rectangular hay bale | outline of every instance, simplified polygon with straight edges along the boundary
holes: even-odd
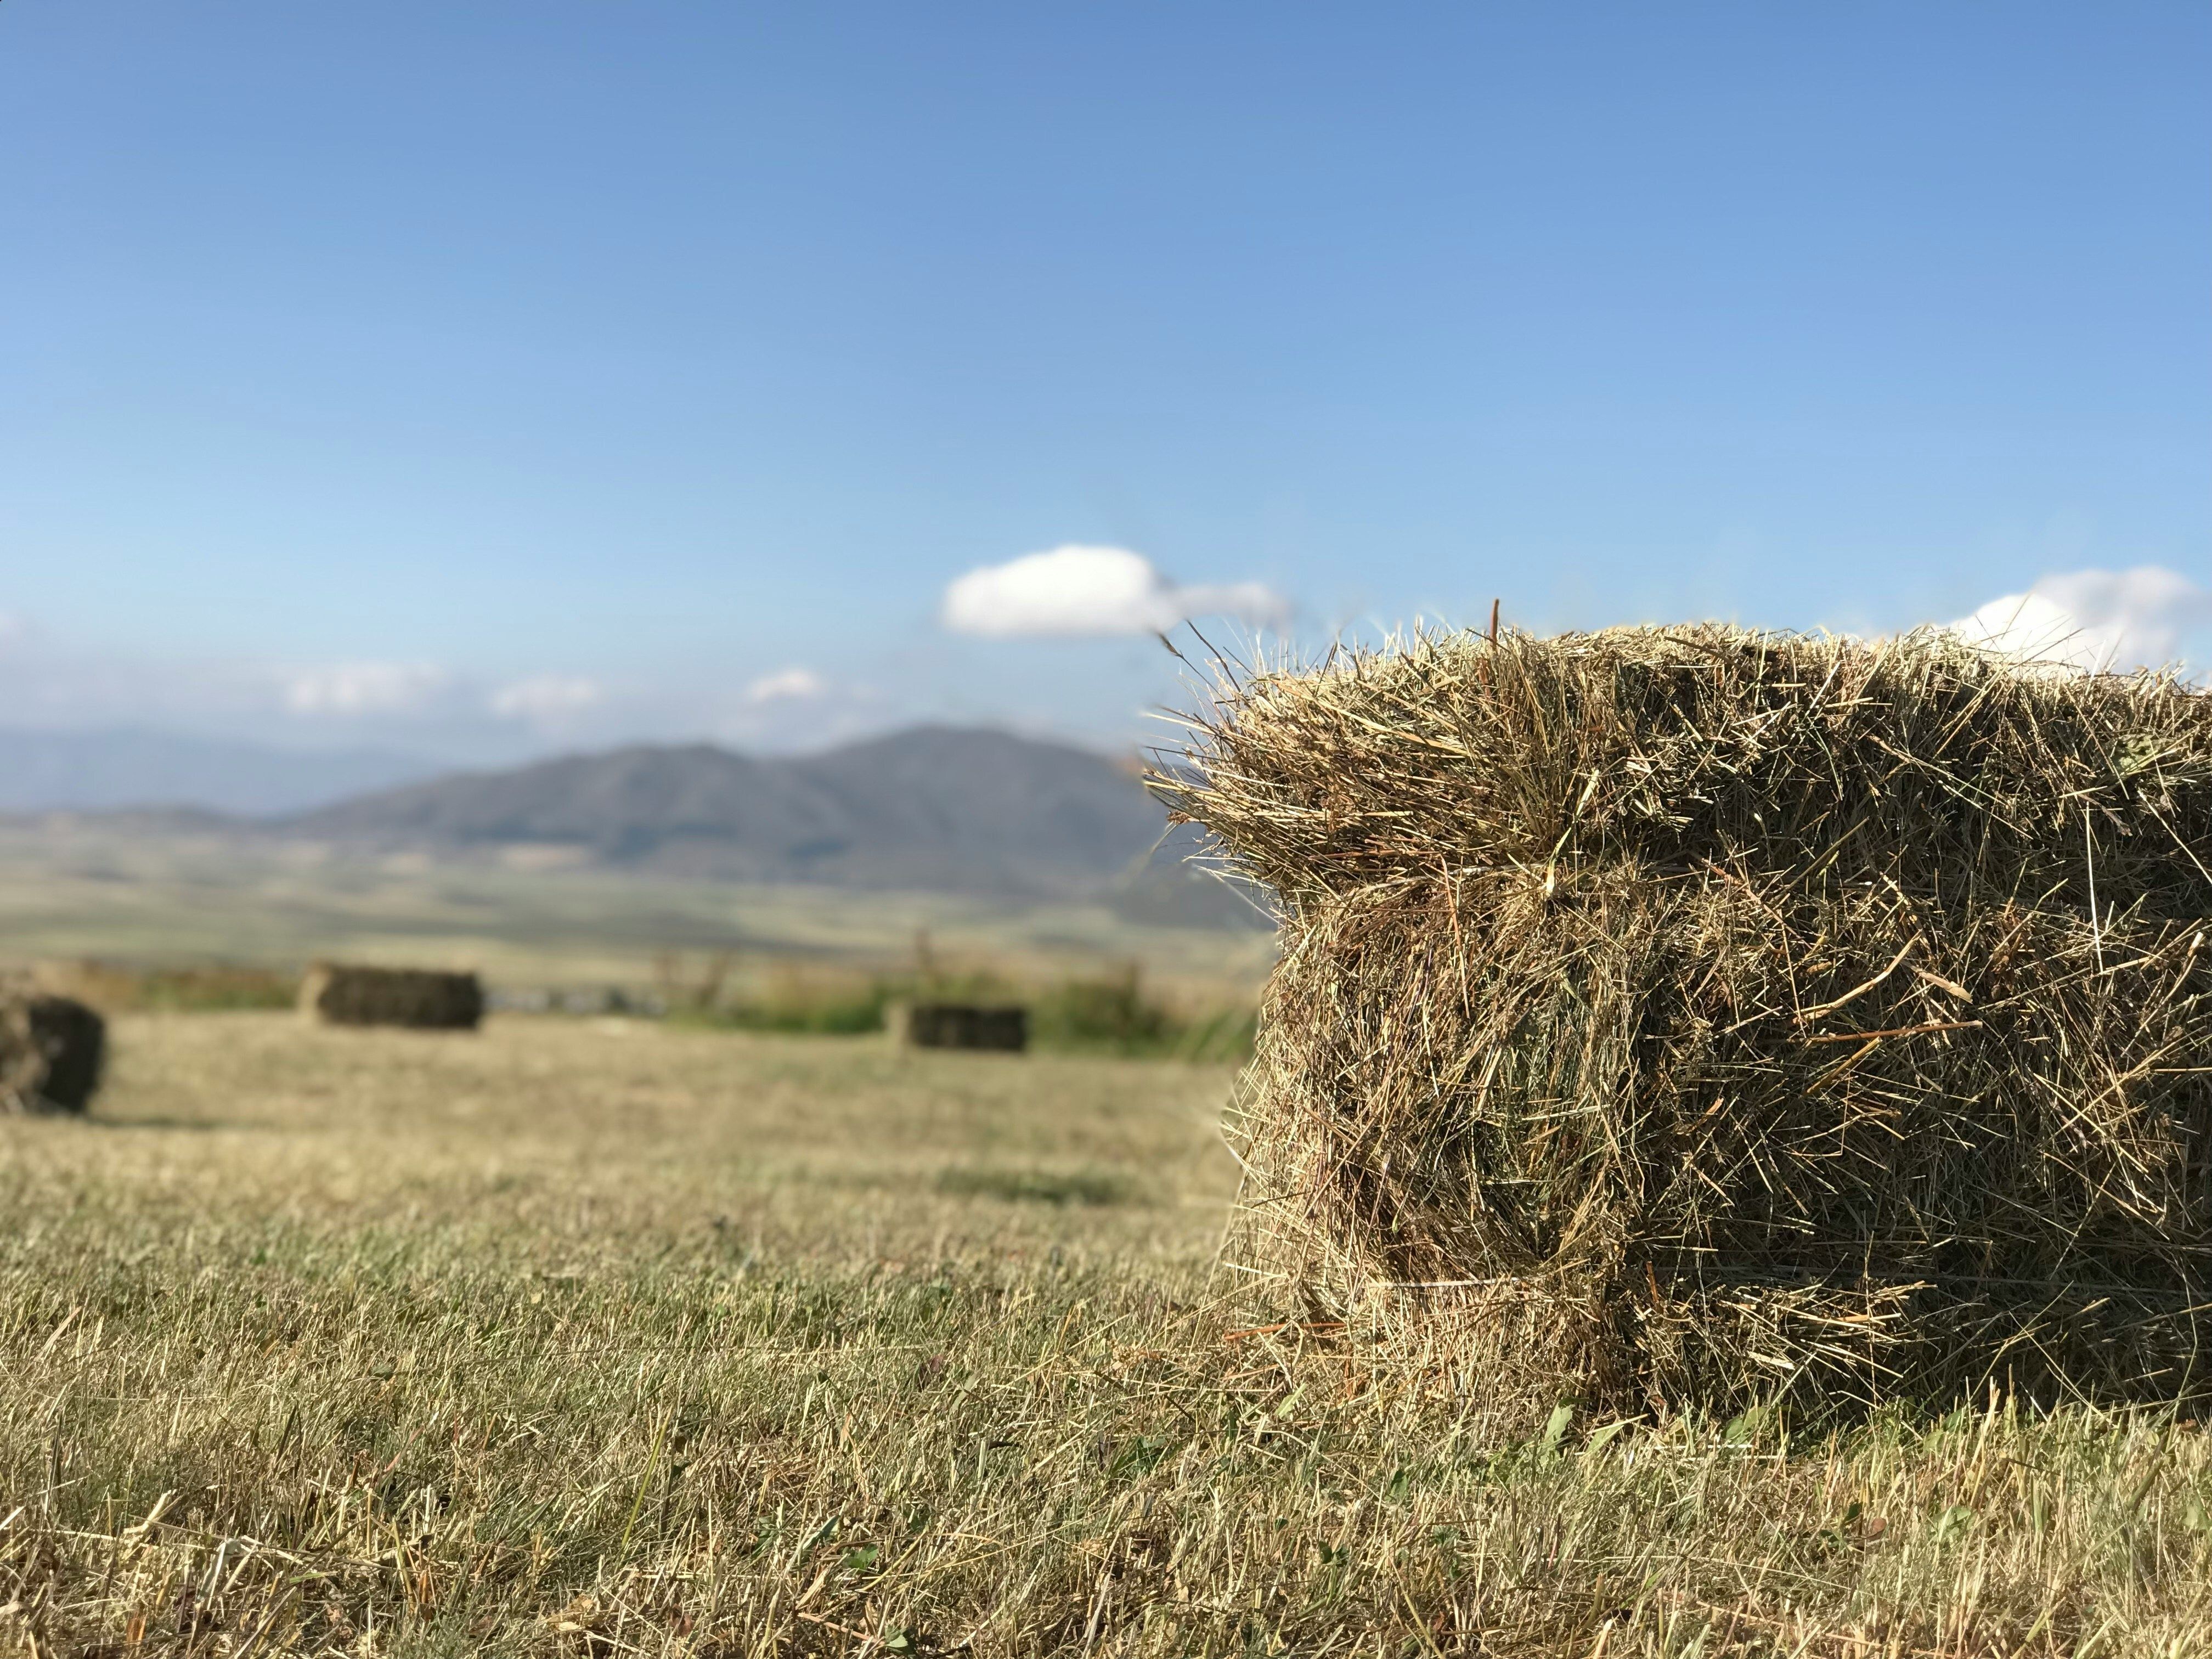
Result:
[[[1996,1383],[2040,1397],[2199,1398],[2212,1391],[2212,700],[2163,675],[2093,676],[2005,662],[1931,631],[1874,645],[1701,626],[1563,635],[1438,635],[1224,684],[1183,759],[1153,785],[1280,899],[1283,945],[1240,1109],[1249,1163],[1243,1254],[1306,1306],[1367,1310],[1428,1341],[1449,1330],[1495,1384],[1633,1410],[1771,1399],[1954,1398]]]
[[[312,965],[301,981],[299,1006],[304,1014],[324,1024],[352,1026],[386,1025],[436,1030],[473,1030],[480,1024],[486,1003],[481,982],[474,973],[378,968],[324,963]]]
[[[1014,1052],[1024,1052],[1028,1041],[1027,1009],[1018,1005],[983,1005],[934,1000],[916,1000],[896,1012],[894,1032],[905,1045],[924,1048]]]

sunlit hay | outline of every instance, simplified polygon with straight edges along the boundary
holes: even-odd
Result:
[[[349,1026],[391,1025],[417,1028],[474,1030],[480,1023],[485,1008],[481,981],[474,973],[377,968],[319,963],[310,967],[301,985],[298,1006],[304,1015],[321,1024]]]
[[[1284,941],[1242,1110],[1249,1177],[1237,1257],[1322,1317],[1368,1317],[1427,1341],[1455,1327],[1486,1386],[1644,1410],[1793,1395],[1832,1401],[1948,1397],[1995,1383],[2039,1396],[2190,1397],[2212,1391],[2205,1285],[2212,1227],[2212,973],[2202,930],[2211,901],[2212,702],[2165,675],[2087,676],[2005,663],[1932,631],[1874,645],[1705,627],[1423,637],[1297,669],[1229,676],[1159,789],[1281,897]]]

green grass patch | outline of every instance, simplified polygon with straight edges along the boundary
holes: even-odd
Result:
[[[40,983],[51,990],[78,999],[107,1013],[144,1012],[179,1012],[267,1011],[293,1007],[299,992],[300,976],[295,972],[261,966],[215,963],[152,966],[87,960],[40,964],[36,975]]]
[[[1248,1001],[1188,1008],[1149,993],[1135,964],[1110,974],[1066,978],[1038,985],[994,969],[911,971],[866,975],[820,968],[781,968],[757,984],[732,984],[726,969],[671,997],[669,1018],[677,1024],[705,1029],[845,1036],[882,1031],[894,1001],[913,1000],[1020,1004],[1029,1011],[1030,1045],[1040,1052],[1236,1063],[1249,1056],[1256,1029],[1256,1007]]]

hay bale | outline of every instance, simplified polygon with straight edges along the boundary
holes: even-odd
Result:
[[[1434,638],[1224,684],[1180,768],[1153,781],[1180,816],[1208,827],[1283,906],[1283,944],[1241,1110],[1249,1164],[1243,1253],[1310,1304],[1380,1311],[1409,1337],[1450,1337],[1492,1386],[1635,1410],[1796,1395],[1830,1401],[1953,1397],[1993,1382],[2043,1396],[2200,1397],[2212,1390],[2212,701],[2161,675],[2087,676],[2019,666],[1929,632],[1876,646],[1704,627]]]
[[[886,1023],[896,1041],[908,1047],[1023,1052],[1028,1044],[1028,1018],[1025,1007],[1012,1005],[984,1005],[935,1000],[918,1000],[894,1006]]]
[[[343,965],[324,963],[312,965],[301,982],[299,1006],[304,1014],[324,1024],[354,1026],[392,1025],[420,1029],[473,1030],[479,1024],[484,1010],[484,994],[476,974]]]
[[[100,1015],[82,1002],[66,997],[22,991],[0,993],[0,1112],[83,1113],[100,1080],[105,1054],[105,1024]]]

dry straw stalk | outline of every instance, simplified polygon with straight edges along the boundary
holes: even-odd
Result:
[[[1876,644],[1698,627],[1422,637],[1309,668],[1228,675],[1179,764],[1153,780],[1180,816],[1213,830],[1241,871],[1279,896],[1285,936],[1242,1112],[1249,1178],[1243,1261],[1337,1317],[1361,1309],[1432,1338],[1449,1328],[1492,1386],[1643,1410],[1798,1395],[1830,1401],[1948,1397],[1994,1382],[2045,1395],[2190,1397],[2212,1389],[2205,1289],[2212,1226],[2212,958],[2203,935],[2212,892],[2212,702],[2164,675],[2091,676],[2020,666],[1930,632]]]

